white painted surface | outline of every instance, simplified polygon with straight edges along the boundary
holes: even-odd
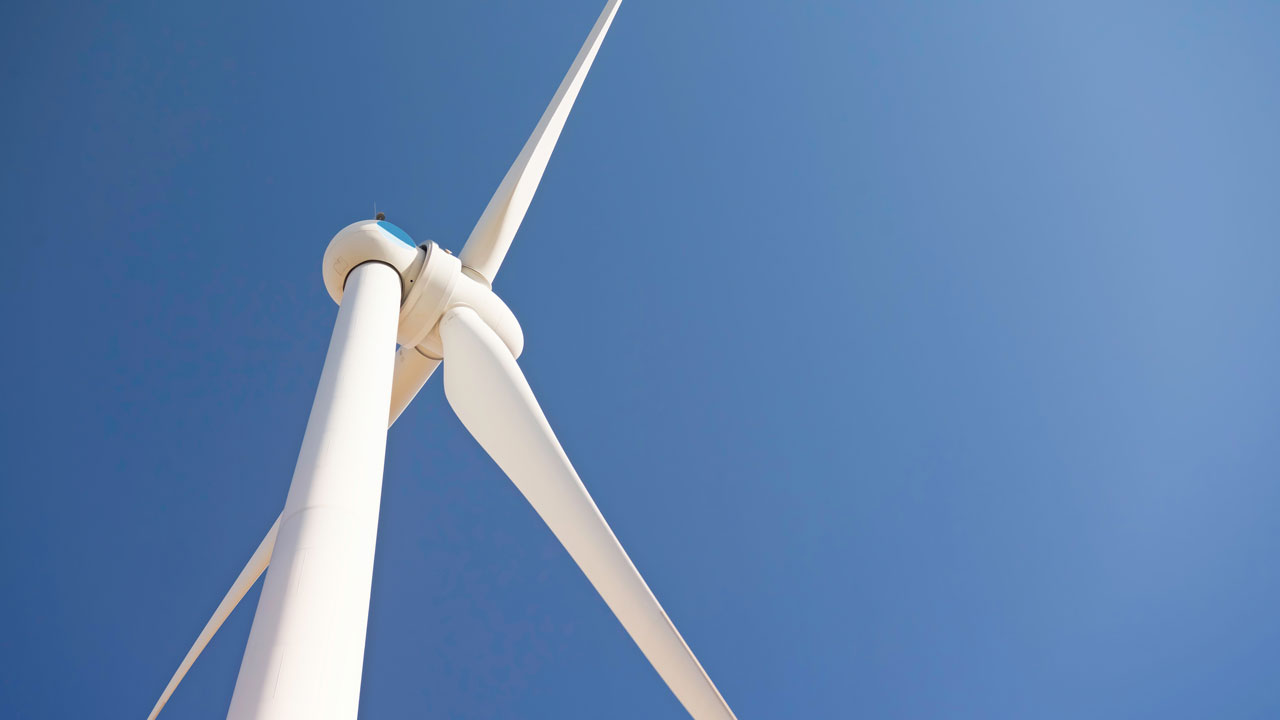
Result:
[[[281,520],[277,541],[240,669],[228,717],[237,720],[353,720],[357,714],[384,459],[401,284],[396,269],[372,261],[354,268],[347,279],[338,316]]]
[[[495,332],[470,308],[459,307],[449,310],[439,324],[444,347],[444,386],[446,397],[463,424],[519,489],[566,549],[685,708],[697,720],[727,720],[735,717],[628,557],[579,478],[550,427],[516,361]]]
[[[532,134],[486,207],[459,255],[462,264],[491,285],[532,200],[571,109],[613,19],[621,0],[609,0]]]

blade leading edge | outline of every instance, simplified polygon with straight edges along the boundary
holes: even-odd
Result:
[[[532,200],[569,113],[621,1],[609,0],[538,124],[486,207],[459,254],[462,265],[491,285]]]
[[[190,668],[214,635],[250,588],[263,573],[269,564],[278,532],[280,520],[278,516],[270,529],[223,599],[183,660],[149,715],[147,720],[154,720],[158,715]]]
[[[696,720],[733,720],[735,716],[636,569],[582,483],[550,427],[516,361],[501,340],[471,308],[459,307],[450,310],[441,321],[440,332],[445,350],[444,385],[446,398],[464,425],[522,493],[573,558],[673,693]]]

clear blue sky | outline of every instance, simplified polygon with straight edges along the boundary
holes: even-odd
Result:
[[[521,319],[528,342],[521,363],[576,466],[633,558],[739,715],[746,718],[1267,718],[1280,713],[1280,52],[1280,9],[1273,3],[624,2],[497,287]],[[141,718],[282,505],[336,311],[321,284],[320,254],[336,230],[378,208],[413,235],[457,250],[561,79],[604,1],[333,4],[10,3],[0,14],[4,58],[0,206],[7,224],[0,500],[0,717],[11,718]],[[362,703],[363,718],[677,718],[681,709],[548,531],[447,409],[436,378],[390,434]],[[201,658],[166,710],[168,718],[223,718],[258,592],[254,591]]]

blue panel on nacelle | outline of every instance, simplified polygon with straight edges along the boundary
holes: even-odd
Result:
[[[398,239],[411,247],[416,247],[416,245],[410,236],[404,230],[389,222],[385,221],[377,221],[377,224],[382,228],[387,231]]]

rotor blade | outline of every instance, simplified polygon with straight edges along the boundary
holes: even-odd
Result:
[[[148,717],[148,720],[154,720],[167,702],[180,682],[216,632],[247,592],[267,568],[273,551],[280,521],[278,517],[245,566],[184,658]]]
[[[445,352],[444,386],[446,397],[461,421],[521,492],[567,550],[686,710],[697,720],[730,719],[735,717],[624,551],[579,478],[550,427],[516,361],[499,338],[471,308],[457,307],[446,313],[439,326]]]
[[[426,357],[415,348],[401,346],[396,352],[388,425],[392,425],[415,397],[440,364],[440,360]]]
[[[476,273],[491,285],[530,204],[568,115],[621,1],[609,0],[538,124],[486,207],[459,255],[462,264]]]

